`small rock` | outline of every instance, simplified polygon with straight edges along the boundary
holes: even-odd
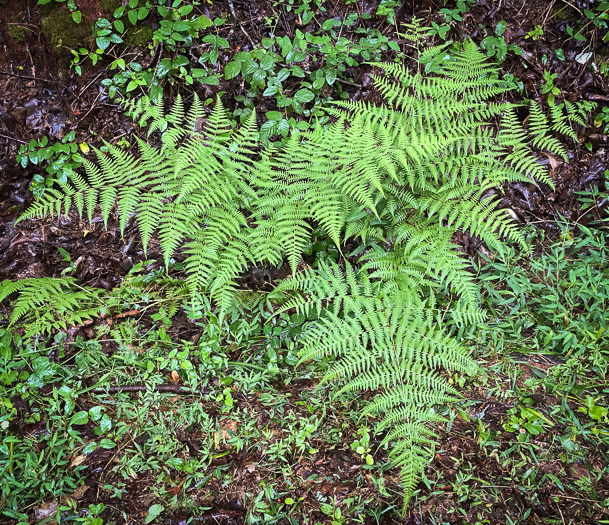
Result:
[[[40,506],[34,509],[34,517],[37,523],[38,522],[49,518],[57,512],[57,505],[54,503],[42,503]],[[57,521],[55,519],[51,519],[48,521],[46,521],[47,525],[56,525]]]
[[[129,271],[133,266],[133,261],[131,257],[128,257],[121,259],[120,263],[119,263],[121,268],[125,271]]]
[[[14,119],[15,122],[21,125],[25,125],[26,120],[27,112],[26,108],[20,106],[15,108],[10,112],[10,116]]]
[[[15,123],[12,117],[6,112],[5,108],[1,105],[0,106],[0,120],[9,131],[12,131],[15,127]]]
[[[66,117],[62,113],[58,115],[54,116],[50,119],[48,123],[51,133],[54,137],[59,139],[63,138],[64,134],[64,129],[66,126]]]
[[[40,111],[38,108],[38,99],[34,98],[25,103],[26,113],[26,124],[31,127],[35,127],[35,126],[40,124],[42,120]]]

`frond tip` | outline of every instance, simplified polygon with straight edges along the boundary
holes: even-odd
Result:
[[[471,374],[477,373],[478,366],[465,349],[442,331],[422,294],[423,288],[397,288],[389,295],[384,293],[383,287],[371,282],[365,269],[358,272],[347,263],[344,273],[337,265],[321,265],[316,275],[311,271],[295,276],[279,285],[278,290],[292,297],[281,310],[296,308],[300,313],[317,311],[319,318],[308,326],[302,340],[301,360],[332,357],[336,359],[321,382],[333,381],[341,385],[334,395],[339,398],[348,392],[372,391],[376,393],[360,416],[372,415],[381,420],[377,423],[377,432],[387,432],[382,444],[390,444],[391,465],[400,468],[406,503],[412,494],[423,468],[430,460],[429,446],[433,445],[435,435],[428,424],[442,420],[433,407],[457,400],[457,392],[438,371],[443,370]]]
[[[15,293],[19,293],[14,305],[10,318],[11,327],[19,322],[25,326],[25,336],[50,334],[52,330],[66,330],[69,325],[76,325],[98,316],[100,311],[104,304],[101,299],[101,290],[88,287],[82,287],[77,284],[75,279],[66,277],[57,279],[46,277],[42,278],[28,278],[13,282],[7,279],[0,284],[0,302]]]

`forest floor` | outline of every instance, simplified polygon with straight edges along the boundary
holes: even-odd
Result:
[[[46,361],[66,368],[54,381],[43,381],[34,399],[9,398],[17,413],[9,425],[12,437],[31,444],[33,456],[45,456],[46,470],[3,494],[0,509],[22,496],[18,511],[31,523],[54,523],[68,515],[93,520],[98,513],[106,523],[148,523],[157,518],[160,523],[402,523],[406,524],[609,523],[609,439],[606,413],[592,410],[606,408],[609,394],[601,366],[594,374],[578,371],[577,382],[564,377],[574,373],[565,356],[543,351],[543,331],[529,321],[538,315],[515,296],[546,292],[526,288],[534,284],[552,287],[555,254],[564,256],[561,278],[580,284],[581,254],[604,254],[603,233],[585,228],[596,218],[582,209],[579,192],[605,191],[608,137],[601,123],[578,129],[579,143],[565,139],[570,163],[547,158],[555,188],[517,183],[505,188],[503,201],[533,239],[539,268],[514,253],[509,265],[487,265],[479,272],[493,290],[512,290],[516,300],[495,308],[519,321],[504,321],[496,332],[465,336],[488,374],[463,383],[464,403],[447,408],[435,456],[403,517],[400,513],[400,486],[392,472],[378,473],[386,452],[376,449],[366,426],[352,417],[357,403],[333,405],[311,364],[294,373],[281,335],[279,357],[269,358],[265,341],[299,328],[299,319],[287,318],[263,337],[223,341],[208,364],[215,376],[213,393],[185,393],[159,368],[163,353],[175,349],[178,341],[194,345],[220,328],[194,322],[181,312],[170,321],[153,308],[136,309],[99,322],[111,326],[124,320],[121,339],[101,340],[95,324],[75,327],[54,341]],[[110,289],[119,285],[138,262],[162,259],[158,246],[152,243],[146,258],[130,224],[123,238],[116,219],[104,228],[100,218],[91,225],[74,214],[57,220],[14,221],[34,199],[30,186],[35,173],[43,187],[45,172],[30,163],[25,169],[16,161],[20,147],[45,136],[58,143],[72,131],[71,143],[100,147],[102,142],[134,144],[133,135],[140,132],[100,83],[113,75],[108,58],[83,68],[82,76],[68,68],[70,55],[45,23],[49,12],[33,0],[0,1],[0,37],[4,51],[0,56],[0,280],[61,275],[66,269],[83,284]],[[549,70],[562,100],[598,102],[593,118],[609,105],[608,78],[597,71],[608,56],[603,32],[584,16],[599,5],[590,1],[502,0],[472,3],[460,14],[454,2],[404,0],[395,6],[395,22],[378,13],[379,2],[365,0],[309,3],[314,15],[306,25],[296,10],[304,2],[233,1],[241,28],[224,1],[204,2],[196,8],[209,17],[227,20],[214,31],[229,44],[220,50],[216,69],[221,70],[238,51],[247,51],[270,37],[320,32],[325,20],[343,20],[351,13],[373,15],[341,29],[341,36],[355,41],[372,28],[403,47],[400,25],[416,15],[427,25],[447,23],[441,9],[455,10],[462,21],[453,20],[447,38],[486,41],[486,49],[519,46],[522,55],[508,49],[501,70],[513,77],[523,93],[514,97],[545,101]],[[56,423],[40,407],[57,400],[58,387],[80,378],[76,412],[102,407],[111,427],[107,444],[85,455],[80,444],[70,451],[71,431],[54,432]],[[237,99],[249,90],[241,77],[228,80],[221,76],[218,85],[196,82],[188,87],[179,79],[164,88],[167,101],[195,89],[203,101],[221,91],[229,110],[241,108]],[[132,386],[161,377],[168,391],[87,392],[96,382],[95,359],[111,361],[108,370]],[[353,100],[378,100],[370,85],[370,67],[362,63],[343,72],[341,89]],[[82,24],[107,14],[108,1],[81,0]],[[154,60],[148,45],[117,48],[116,55],[144,61]],[[253,96],[258,114],[277,110],[276,97]],[[248,287],[281,276],[281,269],[269,276],[248,275]],[[79,435],[86,441],[97,438],[92,420]],[[605,263],[596,258],[596,275],[606,279]],[[567,27],[582,29],[585,40],[570,37]],[[473,241],[464,238],[464,250],[473,256]],[[609,289],[590,276],[586,285]],[[601,218],[606,203],[599,201],[594,210]],[[161,263],[146,263],[145,270],[153,273]],[[369,451],[375,459],[371,467],[362,459]],[[546,315],[548,331],[560,332]],[[0,523],[21,523],[5,515]],[[391,48],[381,51],[383,58],[392,58]],[[217,400],[232,397],[229,408]],[[2,466],[12,471],[13,458]]]

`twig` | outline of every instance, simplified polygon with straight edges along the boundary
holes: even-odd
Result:
[[[96,98],[90,108],[84,116],[80,118],[79,119],[80,122],[84,121],[89,114],[95,109],[96,109],[96,104],[100,98],[103,92],[99,91],[96,97]]]
[[[349,85],[363,89],[364,86],[360,84],[341,79],[342,78],[337,78],[336,80],[341,83]]]
[[[120,445],[118,449],[116,451],[111,457],[108,461],[103,469],[103,472],[105,472],[110,464],[125,447],[130,444],[134,442],[134,439],[132,435],[129,435],[129,440],[127,440],[124,444]],[[98,497],[99,495],[99,485],[98,487]]]
[[[568,499],[580,501],[595,503],[599,501],[586,498],[581,498],[569,496],[567,496],[563,494],[558,494],[554,495],[551,495],[551,497],[555,497],[564,499]]]
[[[246,31],[238,18],[235,10],[234,5],[232,0],[227,0],[228,2],[231,13],[237,23],[240,27],[242,32],[246,36],[253,48],[257,47],[256,46],[253,40],[250,36]]]
[[[100,73],[84,87],[81,90],[78,94],[77,97],[79,98],[84,92],[85,91],[102,75],[106,72],[104,71]]]
[[[560,0],[575,10],[583,17],[584,15],[584,13],[577,7],[568,1],[566,0]]]
[[[17,142],[23,144],[27,145],[28,143],[19,139],[2,134],[0,134],[0,137]]]
[[[355,3],[356,9],[358,13],[359,18],[364,28],[367,29],[366,23],[365,23],[366,21],[362,16],[358,1],[359,0],[355,0]]]
[[[541,24],[540,24],[543,29],[545,26],[545,24],[553,8],[556,1],[557,0],[552,0],[552,1],[546,10],[544,18]]]
[[[159,43],[156,47],[154,52],[153,57],[148,69],[154,65],[155,65],[155,70],[154,68],[153,76],[148,86],[147,95],[149,95],[154,84],[156,78],[160,63],[160,59],[162,52],[163,44]]]
[[[0,74],[2,74],[13,77],[18,78],[40,81],[46,82],[50,84],[59,85],[65,89],[71,92],[71,89],[65,85],[54,80],[41,77],[37,77],[28,75],[24,75],[10,72],[2,70],[0,70]]]
[[[563,515],[561,510],[559,506],[557,507],[560,514],[563,525],[565,525],[565,523],[566,523]]]
[[[595,93],[591,94],[586,97],[588,100],[605,102],[609,102],[609,97],[608,95],[598,94],[593,94]]]
[[[178,385],[156,385],[153,392],[181,394],[194,394],[198,393],[203,394],[208,394],[212,392],[209,389],[193,390],[189,388]],[[144,385],[126,385],[122,386],[110,386],[106,388],[93,389],[91,392],[95,394],[112,394],[122,392],[143,392],[148,391],[148,387]]]

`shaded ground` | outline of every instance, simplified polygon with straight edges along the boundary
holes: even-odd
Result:
[[[100,147],[103,139],[113,143],[134,133],[133,124],[107,96],[101,84],[109,64],[103,62],[78,76],[62,67],[66,58],[58,54],[41,28],[40,9],[32,1],[9,0],[0,4],[0,35],[5,52],[0,57],[0,279],[59,275],[66,265],[57,247],[67,250],[76,266],[75,276],[83,283],[108,289],[116,287],[134,264],[144,259],[140,243],[128,227],[124,240],[115,222],[106,229],[96,220],[93,228],[73,214],[63,220],[24,221],[14,228],[13,221],[33,199],[28,185],[36,169],[19,167],[15,160],[19,145],[46,134],[59,138],[74,129],[77,141]],[[441,444],[420,491],[402,519],[381,510],[376,519],[384,523],[511,523],[566,523],[599,523],[609,517],[600,502],[609,497],[607,458],[588,444],[582,446],[581,462],[568,460],[557,448],[560,425],[523,444],[502,428],[515,401],[509,387],[511,378],[498,368],[497,375],[467,394],[472,403],[441,436]],[[336,439],[332,447],[323,436],[311,437],[312,454],[292,451],[287,461],[268,461],[264,450],[245,447],[238,451],[220,442],[209,466],[210,478],[200,486],[190,485],[187,496],[199,510],[194,514],[200,523],[242,524],[247,510],[252,508],[251,497],[266,478],[285,476],[284,486],[276,485],[276,492],[291,495],[311,523],[332,521],[320,508],[324,498],[341,505],[355,494],[368,507],[387,509],[400,489],[395,478],[386,474],[384,486],[347,443],[353,438]],[[518,1],[478,2],[457,28],[477,41],[494,32],[498,21],[507,21],[506,42],[522,46],[523,58],[509,54],[503,69],[523,81],[526,98],[539,99],[546,68],[558,74],[555,84],[569,100],[589,99],[607,104],[607,80],[576,60],[584,48],[607,53],[599,38],[586,43],[567,37],[565,27],[581,18],[580,12],[592,2],[575,2]],[[522,222],[550,226],[559,215],[575,221],[581,216],[575,192],[604,184],[607,159],[607,136],[592,128],[581,132],[580,144],[568,143],[570,164],[548,158],[555,190],[517,183],[506,189],[504,203]],[[108,506],[107,516],[126,523],[143,523],[151,503],[155,501],[155,486],[178,495],[186,478],[179,473],[171,480],[140,471],[126,476],[123,468],[113,468],[126,453],[151,437],[127,432],[115,450],[97,449],[86,462],[86,484],[72,496],[81,504],[105,502]],[[281,438],[286,434],[285,411],[305,420],[312,414],[293,400],[308,402],[313,381],[276,382],[279,410],[275,413],[253,390],[235,391],[235,401],[241,412],[258,415],[256,426]],[[297,28],[304,30],[294,13],[268,2],[237,2],[233,2],[246,31],[257,42],[268,36],[263,24],[266,17],[280,15],[276,33],[292,36]],[[231,21],[219,32],[231,43],[221,62],[225,65],[234,49],[247,50],[251,45],[229,16],[227,3],[216,2],[204,8]],[[437,14],[443,3],[407,1],[397,10],[396,21],[409,20],[412,15],[440,22]],[[353,99],[371,98],[367,65],[348,70],[353,80],[343,86]],[[173,430],[187,457],[197,455],[201,441],[209,437],[208,428]],[[242,93],[243,86],[234,80],[214,87],[195,85],[203,98],[222,90],[229,106],[232,97]],[[378,2],[359,1],[349,7],[340,2],[328,6],[325,17],[342,16],[346,9],[375,13]],[[169,334],[177,340],[190,340],[201,331],[184,317],[177,317]],[[530,375],[532,366],[545,370],[552,364],[529,356],[512,365],[520,382]],[[359,429],[345,411],[338,411],[332,425],[351,437]],[[156,398],[156,411],[168,412],[189,398],[176,395]],[[219,415],[216,400],[202,394],[194,398],[206,414]],[[86,17],[94,19],[102,12],[96,1],[78,3]],[[23,436],[45,432],[43,423],[19,425]],[[383,17],[374,16],[368,21],[390,35],[394,29]],[[229,417],[217,432],[227,440],[237,429]],[[558,403],[541,393],[533,402],[540,409]],[[30,510],[33,524],[46,517],[44,505]],[[22,42],[9,33],[10,24],[27,29]],[[191,515],[181,511],[163,522],[181,524]],[[524,38],[539,23],[545,32],[539,40]],[[70,341],[93,334],[84,327],[70,334]],[[85,397],[79,400],[81,411],[99,403]],[[123,482],[121,501],[107,488]],[[148,398],[138,392],[129,394],[135,405]],[[260,98],[260,111],[274,109],[268,99]],[[168,99],[174,98],[180,86],[166,88]],[[555,59],[556,48],[564,50],[565,61]],[[147,258],[159,258],[153,243]],[[139,320],[144,328],[151,322],[148,316]],[[375,523],[375,517],[363,518],[364,523]],[[135,48],[135,54],[149,51]],[[546,54],[550,63],[541,63]],[[289,523],[285,517],[276,522]]]

